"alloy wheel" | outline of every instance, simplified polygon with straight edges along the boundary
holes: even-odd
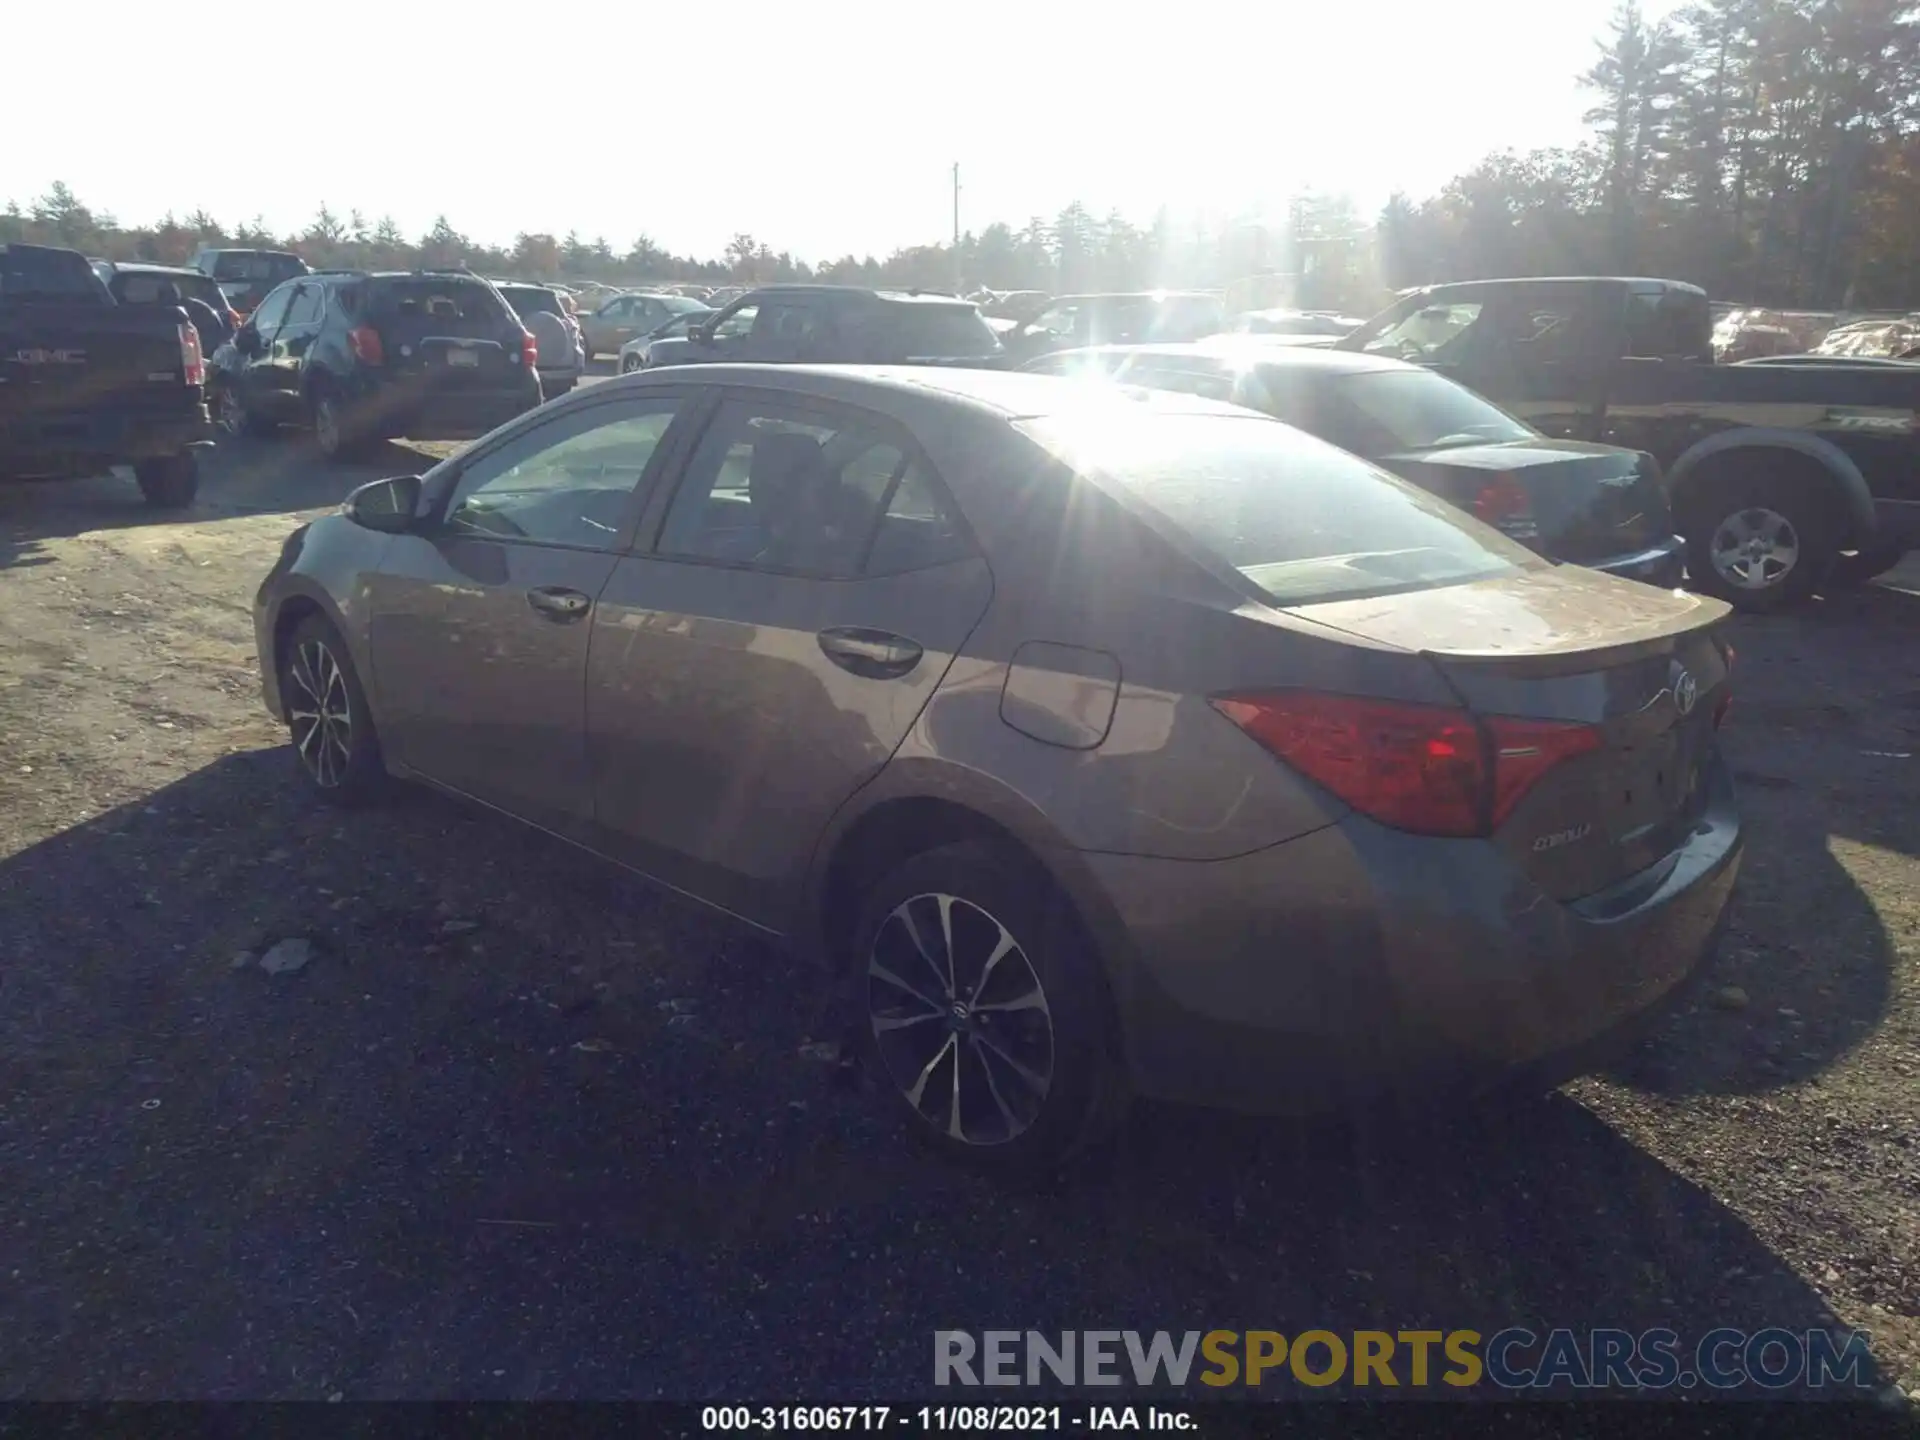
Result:
[[[982,907],[947,893],[924,893],[907,899],[890,911],[878,928],[869,953],[867,979],[869,1021],[878,1053],[891,1079],[922,1119],[955,1142],[982,1146],[1002,1145],[1022,1135],[1038,1118],[1054,1080],[1055,1048],[1052,1018],[1039,974],[1012,933]]]
[[[315,403],[314,424],[317,441],[325,454],[333,455],[338,453],[341,444],[339,417],[335,403],[331,397],[322,397]]]
[[[218,420],[223,430],[229,435],[241,436],[247,428],[247,415],[240,396],[231,384],[220,387],[218,405]]]
[[[289,671],[293,693],[288,696],[289,727],[302,764],[313,781],[323,789],[337,789],[345,779],[352,751],[354,718],[344,673],[328,646],[319,639],[307,639],[297,647]]]
[[[1747,507],[1727,515],[1716,528],[1710,546],[1710,558],[1717,573],[1729,585],[1749,592],[1771,589],[1782,583],[1800,561],[1802,540],[1791,521],[1777,511],[1763,507]]]

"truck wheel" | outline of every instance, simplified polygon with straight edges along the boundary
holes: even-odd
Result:
[[[1905,558],[1905,547],[1883,547],[1863,549],[1853,554],[1842,554],[1835,558],[1822,585],[1823,591],[1840,592],[1860,587],[1895,567]]]
[[[198,455],[194,450],[188,450],[173,456],[161,457],[138,462],[134,468],[137,483],[147,503],[156,509],[183,509],[191,506],[197,494],[199,479]]]
[[[1682,504],[1682,524],[1687,546],[1687,570],[1694,587],[1751,613],[1771,612],[1804,601],[1827,572],[1837,551],[1829,520],[1822,512],[1817,485],[1778,474],[1732,475],[1706,482]]]
[[[340,399],[330,391],[322,391],[314,396],[311,403],[312,424],[318,446],[325,458],[334,461],[352,460],[364,447],[365,438]]]

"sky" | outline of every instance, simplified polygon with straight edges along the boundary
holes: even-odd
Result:
[[[959,163],[962,228],[1053,214],[1072,199],[1147,224],[1163,204],[1180,220],[1276,212],[1301,189],[1350,194],[1369,214],[1395,189],[1420,199],[1491,151],[1576,143],[1588,99],[1577,86],[1615,0],[1182,0],[1178,5],[989,0],[934,6],[922,0],[736,0],[724,6],[573,0],[544,7],[465,6],[398,0],[243,6],[218,27],[176,26],[177,63],[160,63],[150,2],[89,4],[84,88],[67,65],[8,65],[9,113],[43,117],[37,127],[9,126],[0,149],[0,198],[28,203],[59,178],[91,206],[134,224],[204,208],[230,227],[258,214],[278,233],[304,228],[321,203],[422,233],[441,212],[463,233],[498,244],[525,230],[603,236],[620,251],[641,233],[674,252],[716,256],[737,231],[810,262],[948,239],[953,226],[953,164]],[[72,56],[73,12],[48,0],[17,0],[5,29],[12,54]],[[1650,16],[1672,9],[1674,0],[1648,0]]]

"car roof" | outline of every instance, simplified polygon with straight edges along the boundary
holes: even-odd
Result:
[[[1680,281],[1655,277],[1629,276],[1534,276],[1438,282],[1402,294],[1422,294],[1433,291],[1466,291],[1521,286],[1612,284],[1631,286],[1650,286],[1702,295],[1706,293],[1701,287]]]
[[[116,273],[149,273],[171,275],[205,280],[209,278],[203,272],[187,267],[140,261],[114,262],[108,261]]]
[[[1223,299],[1221,293],[1197,290],[1156,290],[1152,291],[1102,292],[1057,295],[1052,297],[1053,303],[1126,300],[1149,300],[1157,302],[1175,300],[1196,300],[1219,301]]]
[[[1319,347],[1273,343],[1268,337],[1249,335],[1229,335],[1186,343],[1115,344],[1056,352],[1056,356],[1089,355],[1146,355],[1176,358],[1189,357],[1284,368],[1309,369],[1331,374],[1344,374],[1416,370],[1424,368],[1394,358],[1362,352]]]
[[[868,287],[797,283],[782,283],[754,287],[736,298],[751,296],[816,296],[848,300],[875,301],[904,304],[927,304],[939,306],[973,306],[972,302],[950,293],[916,290],[876,289]]]
[[[771,386],[789,393],[855,404],[876,402],[888,396],[909,402],[944,401],[1006,420],[1047,418],[1113,404],[1113,389],[1070,378],[1012,371],[933,366],[716,364],[644,370],[609,380],[585,393],[598,396],[618,393],[617,386],[642,389],[690,384]],[[1160,413],[1252,416],[1240,407],[1175,392],[1127,389],[1119,391]]]

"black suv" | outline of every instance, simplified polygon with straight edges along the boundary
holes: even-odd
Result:
[[[283,425],[310,424],[325,455],[343,457],[380,440],[398,437],[441,440],[475,438],[542,400],[535,340],[494,286],[476,275],[434,272],[369,273],[318,272],[286,283],[271,291],[214,360],[211,379],[220,423],[231,432],[261,434]]]
[[[998,368],[1006,362],[1001,344],[974,304],[949,295],[882,291],[826,285],[779,285],[760,288],[736,298],[689,330],[685,336],[652,340],[646,362],[649,367],[702,362],[937,364]]]

